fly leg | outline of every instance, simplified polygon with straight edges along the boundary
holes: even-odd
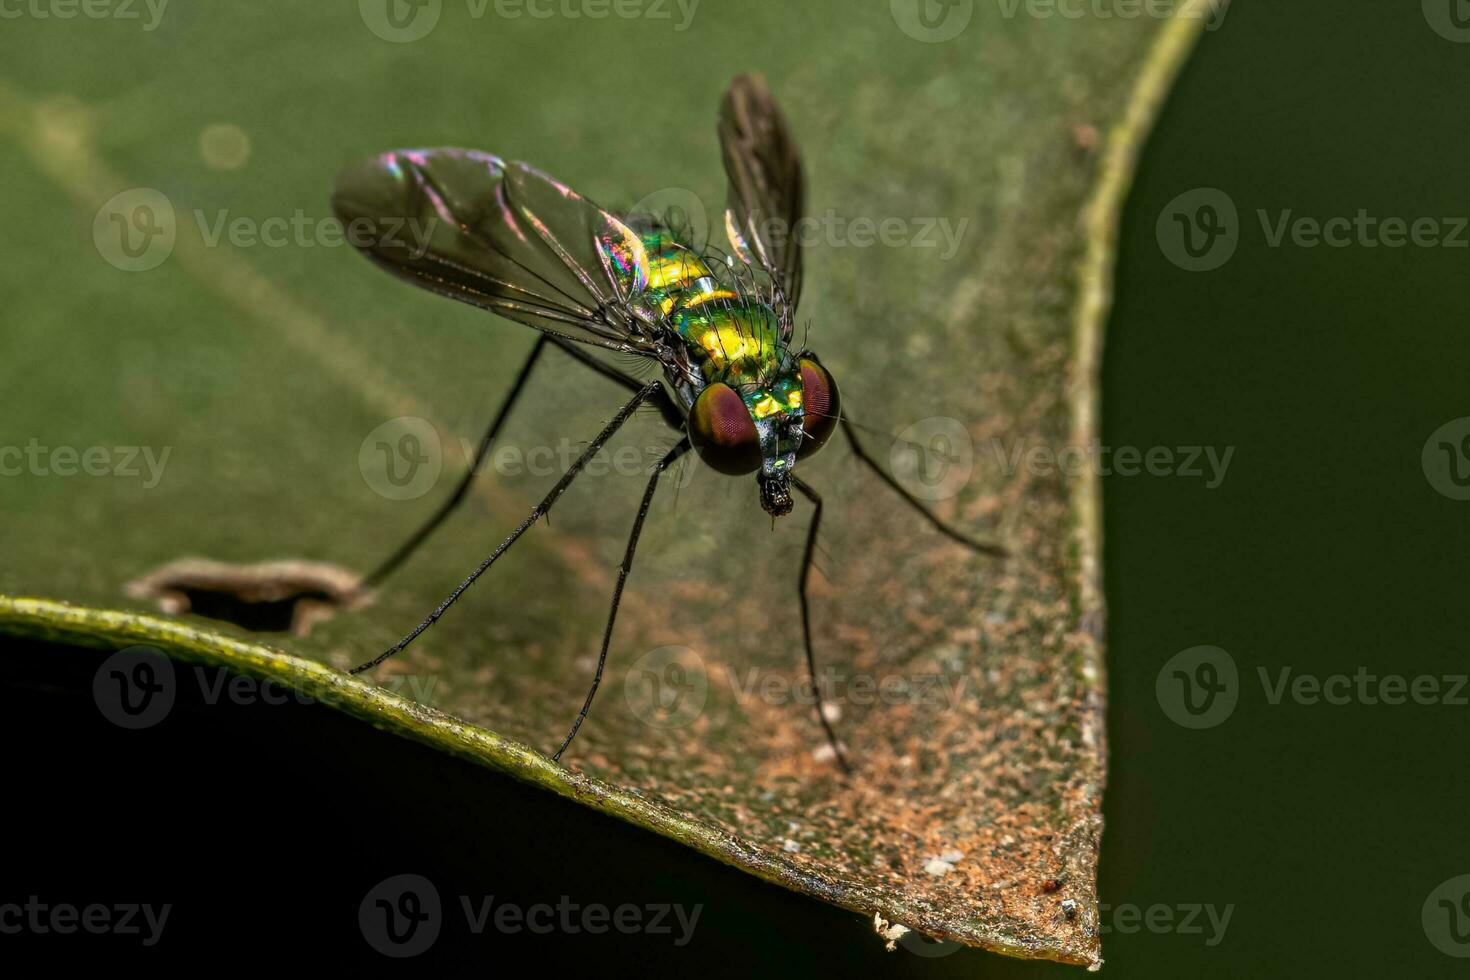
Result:
[[[996,557],[1005,557],[1009,553],[1004,547],[996,543],[975,538],[950,526],[941,520],[870,456],[859,441],[854,426],[844,417],[840,424],[856,457],[925,518],[937,530],[954,540],[980,553]]]
[[[610,365],[589,353],[583,345],[550,336],[549,341],[577,361],[592,370],[632,391],[637,391],[642,388],[645,382]],[[672,398],[664,397],[657,400],[655,405],[660,411],[666,424],[676,431],[682,431],[685,427],[684,418]]]
[[[352,669],[351,673],[355,674],[373,667],[404,649],[415,639],[434,624],[463,593],[540,518],[544,516],[581,471],[637,409],[651,398],[667,399],[660,381],[655,380],[643,386],[614,416],[569,468],[544,499],[534,508],[529,516],[466,578],[453,591],[426,619],[394,645],[373,659]]]
[[[366,590],[374,587],[396,570],[441,524],[463,500],[474,477],[478,472],[496,437],[528,379],[535,364],[548,343],[548,335],[542,334],[538,338],[532,352],[524,363],[489,427],[481,439],[471,463],[449,496],[422,526],[361,581],[360,588]]]
[[[661,476],[668,467],[691,448],[687,435],[674,445],[656,466],[649,480],[632,528],[623,560],[619,567],[595,674],[583,705],[570,730],[552,758],[558,762],[579,730],[588,713],[601,681],[623,591],[633,560],[639,538]]]
[[[595,358],[572,343],[541,333],[532,351],[524,363],[486,432],[481,439],[468,469],[461,477],[451,494],[417,530],[369,574],[362,579],[358,589],[365,590],[375,587],[401,566],[438,528],[464,500],[471,483],[483,464],[501,428],[526,384],[538,359],[548,345],[557,346],[581,363],[633,392],[640,391],[644,383]],[[667,397],[657,402],[667,422],[677,429],[683,426],[677,409]]]
[[[809,674],[813,688],[818,719],[834,752],[835,758],[844,773],[851,774],[852,770],[824,710],[821,690],[818,682],[811,636],[808,591],[808,584],[812,567],[823,505],[820,495],[801,479],[793,475],[790,479],[791,484],[813,504],[814,509],[807,536],[799,585],[799,594],[805,652]]]

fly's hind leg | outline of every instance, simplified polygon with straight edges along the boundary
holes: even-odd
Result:
[[[804,553],[802,570],[799,581],[799,595],[805,653],[810,678],[815,694],[815,702],[818,719],[833,750],[835,759],[844,773],[851,774],[851,768],[824,709],[821,689],[818,681],[811,635],[808,586],[814,559],[816,542],[821,519],[823,504],[822,499],[816,491],[799,478],[791,476],[790,483],[811,502],[814,509],[808,532]]]
[[[867,452],[859,440],[854,425],[844,417],[840,424],[856,457],[929,522],[936,529],[948,537],[980,553],[994,557],[1006,557],[1008,552],[1001,544],[976,538],[951,526],[940,519],[895,478],[878,464]]]

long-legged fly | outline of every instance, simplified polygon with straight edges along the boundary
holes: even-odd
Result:
[[[804,183],[799,155],[783,114],[759,76],[736,77],[724,97],[717,126],[730,193],[723,220],[729,251],[703,245],[666,216],[611,214],[534,167],[470,149],[393,150],[346,170],[337,181],[332,203],[340,220],[358,232],[350,237],[375,263],[411,283],[538,329],[541,335],[453,493],[419,530],[362,581],[369,588],[392,573],[456,508],[541,355],[552,347],[629,389],[631,396],[526,518],[419,624],[390,648],[352,671],[365,671],[400,651],[435,623],[551,506],[639,406],[654,405],[680,438],[654,467],[641,500],[618,572],[594,677],[581,710],[553,758],[560,760],[588,713],[602,677],[620,602],[642,528],[662,473],[692,448],[709,468],[733,476],[754,476],[761,505],[775,519],[793,511],[793,488],[813,506],[798,586],[807,668],[816,683],[807,589],[822,511],[822,497],[794,471],[841,427],[857,458],[942,533],[982,553],[1002,556],[1004,550],[947,526],[872,459],[843,412],[836,381],[814,353],[793,344],[794,318],[802,284],[802,252],[794,231],[803,212]],[[589,347],[637,355],[655,361],[663,377],[646,383],[589,353]],[[819,698],[816,713],[840,767],[850,769]],[[408,222],[430,233],[412,242],[391,231]]]

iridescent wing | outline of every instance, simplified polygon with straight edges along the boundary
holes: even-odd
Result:
[[[345,170],[336,183],[332,204],[350,242],[391,273],[441,295],[475,305],[556,336],[621,351],[662,358],[666,353],[664,323],[637,301],[647,285],[648,260],[640,239],[621,221],[552,178],[527,165],[470,149],[394,150]]]
[[[727,234],[736,257],[766,272],[776,285],[782,307],[781,314],[787,326],[800,296],[803,259],[795,228],[804,210],[804,184],[798,151],[782,113],[759,75],[746,75],[735,77],[722,102],[718,129],[730,188],[730,199],[725,217]]]

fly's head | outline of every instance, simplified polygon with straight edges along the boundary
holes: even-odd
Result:
[[[792,354],[783,350],[775,368],[750,378],[733,371],[709,382],[695,399],[688,416],[690,440],[703,461],[716,471],[730,475],[756,474],[762,509],[776,518],[790,513],[793,504],[789,483],[796,462],[818,451],[835,429],[839,414],[838,388],[830,373],[810,353]]]

